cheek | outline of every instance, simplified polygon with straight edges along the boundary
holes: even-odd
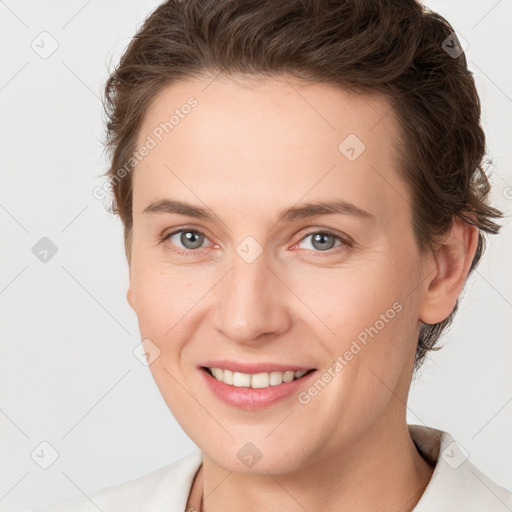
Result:
[[[407,258],[403,255],[399,262],[395,257],[383,258],[378,261],[367,262],[359,268],[346,269],[338,272],[332,269],[302,275],[293,281],[292,286],[297,295],[314,315],[310,314],[311,324],[315,323],[315,333],[323,342],[333,360],[340,356],[348,370],[346,377],[351,378],[350,373],[361,371],[368,373],[370,368],[393,380],[393,375],[400,373],[405,361],[409,356],[416,340],[414,330],[418,323],[417,311],[418,301],[414,291],[418,271],[413,257]]]
[[[403,277],[396,278],[392,269],[385,265],[385,269],[381,271],[375,266],[369,265],[365,268],[337,269],[324,269],[307,272],[303,272],[299,275],[290,277],[289,283],[295,294],[312,313],[322,322],[324,331],[342,340],[354,336],[378,322],[381,315],[385,315],[384,321],[395,317],[397,307],[392,305],[403,297],[402,286]]]
[[[181,348],[193,335],[194,330],[201,321],[204,314],[203,308],[207,301],[206,293],[212,286],[212,276],[206,273],[179,266],[162,265],[161,262],[139,262],[133,266],[131,288],[135,305],[134,309],[137,315],[140,331],[142,338],[150,338],[159,348],[162,356],[161,361],[170,361],[176,358],[181,352]]]
[[[140,261],[135,261],[132,269],[131,284],[131,291],[134,303],[134,309],[137,315],[142,336],[161,338],[177,321],[179,317],[183,315],[181,311],[185,306],[188,284],[179,279],[173,279],[173,276],[161,271],[155,270],[152,266]]]

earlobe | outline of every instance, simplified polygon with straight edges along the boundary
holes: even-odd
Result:
[[[446,319],[453,310],[463,287],[477,248],[479,235],[478,228],[459,219],[455,219],[451,228],[440,243],[433,255],[435,270],[427,281],[428,286],[425,290],[420,309],[420,319],[423,323],[430,324],[438,323]]]
[[[128,288],[126,298],[127,296],[127,300],[131,308],[135,311],[133,296],[132,288],[131,287],[131,283]]]
[[[127,258],[128,268],[128,276],[129,284],[126,296],[127,300],[131,308],[135,311],[133,294],[132,287],[132,274],[131,255],[129,249],[128,251],[125,244],[125,253]]]

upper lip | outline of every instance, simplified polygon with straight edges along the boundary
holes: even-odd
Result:
[[[307,371],[315,368],[308,366],[299,365],[290,363],[291,364],[283,364],[271,362],[264,362],[256,363],[242,362],[223,360],[211,360],[203,363],[199,366],[201,367],[226,369],[235,372],[250,374],[278,371],[282,372],[289,371]]]

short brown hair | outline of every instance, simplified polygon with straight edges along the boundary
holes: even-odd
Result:
[[[112,210],[123,221],[126,255],[130,262],[132,222],[132,172],[118,174],[134,154],[138,133],[149,105],[163,88],[182,79],[221,74],[268,77],[288,74],[306,81],[330,84],[359,93],[381,93],[388,99],[400,126],[403,149],[400,153],[399,171],[410,187],[415,237],[422,252],[434,249],[436,237],[447,232],[456,216],[479,228],[478,246],[470,271],[478,264],[485,247],[484,233],[498,233],[500,226],[492,220],[502,217],[502,213],[488,204],[489,182],[482,165],[485,152],[485,136],[480,124],[480,103],[473,78],[453,28],[444,18],[413,0],[168,0],[155,9],[137,32],[105,85],[104,107],[107,118],[106,148],[110,155],[109,180],[113,190]],[[450,324],[459,302],[444,321],[432,325],[422,324],[416,352],[415,371],[419,368],[428,351],[439,349],[435,345],[443,330]]]

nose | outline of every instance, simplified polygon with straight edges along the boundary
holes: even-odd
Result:
[[[291,327],[291,316],[287,304],[287,289],[269,266],[264,252],[254,261],[249,263],[237,254],[234,254],[232,267],[228,274],[216,287],[217,291],[216,301],[217,307],[215,318],[216,328],[228,338],[238,343],[248,344],[261,343],[264,338],[269,341],[284,333]]]

